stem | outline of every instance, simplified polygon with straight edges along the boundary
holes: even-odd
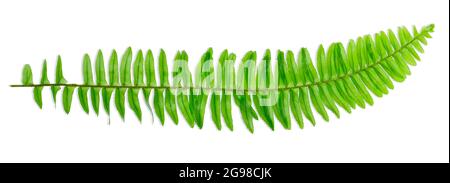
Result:
[[[100,85],[78,84],[31,84],[33,85],[13,84],[9,87],[33,87],[56,86],[61,86],[80,87],[103,88],[116,88],[139,89],[189,89],[219,91],[225,91],[248,92],[266,91],[283,90],[287,90],[306,87],[307,88],[313,86],[322,85],[344,79],[353,75],[358,74],[374,67],[380,64],[404,49],[418,39],[419,36],[423,36],[423,33],[420,33],[411,40],[401,47],[385,57],[366,67],[357,71],[340,76],[336,78],[317,82],[309,84],[302,84],[294,86],[283,87],[279,88],[253,89],[243,89],[221,88],[216,88],[194,87],[170,86],[136,86],[114,85]]]

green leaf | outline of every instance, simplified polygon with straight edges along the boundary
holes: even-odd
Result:
[[[99,108],[100,96],[99,97],[100,88],[96,87],[92,88],[91,89],[91,96],[92,106],[97,116],[99,112]]]
[[[104,65],[104,61],[103,54],[101,50],[98,50],[95,65],[96,79],[96,83],[99,85],[106,85],[108,84],[106,79],[106,75]]]
[[[336,105],[326,86],[322,84],[323,85],[318,85],[319,90],[321,98],[322,98],[325,106],[330,110],[339,118],[340,114],[339,110]],[[318,49],[316,57],[318,69],[319,78],[320,82],[323,82],[324,80],[326,69],[324,66],[326,59],[324,49],[322,45],[320,45],[319,49]]]
[[[335,54],[335,50],[336,46],[335,44],[331,44],[328,49],[326,56],[326,60],[323,60],[323,64],[328,65],[328,67],[325,71],[327,72],[330,77],[331,81],[325,84],[326,86],[323,91],[329,93],[333,100],[346,111],[351,114],[351,106],[348,102],[347,98],[345,98],[344,91],[342,91],[342,88],[338,89],[338,84],[336,79],[338,74],[336,69]],[[360,60],[364,61],[363,59]]]
[[[149,86],[156,86],[156,81],[154,65],[154,59],[152,51],[149,49],[146,54],[145,61],[145,67],[146,85]],[[151,110],[149,101],[151,90],[150,88],[145,88],[143,91],[145,100],[147,107]]]
[[[182,88],[180,87],[187,86],[185,87],[191,86],[190,83],[189,79],[191,76],[188,66],[188,56],[186,52],[182,50],[182,52],[178,51],[175,57],[175,63],[173,66],[173,73],[172,71],[173,79],[173,86]],[[195,126],[195,121],[192,110],[189,105],[188,92],[190,90],[181,89],[183,90],[177,89],[176,92],[176,100],[179,109],[186,120],[188,124],[191,128]],[[181,80],[177,80],[175,79],[179,77],[180,77],[184,78]]]
[[[178,125],[178,118],[176,109],[175,98],[173,94],[171,93],[170,89],[165,89],[165,107],[169,115],[176,125],[177,123]],[[162,83],[162,86],[167,87],[169,86],[168,75],[168,69],[166,56],[164,50],[161,50],[159,58],[159,63],[160,83]]]
[[[98,50],[95,63],[95,67],[96,81],[97,85],[102,85],[100,86],[107,85],[108,85],[106,78],[105,72],[103,55],[101,50]],[[91,97],[93,108],[96,114],[98,115],[99,111],[100,96],[99,94],[100,90],[105,90],[107,93],[106,88],[101,88],[95,87],[91,89]],[[104,99],[103,95],[104,95],[102,91],[102,96]],[[111,92],[112,94],[112,89]]]
[[[119,74],[120,78],[120,84],[123,86],[132,86],[131,75],[131,73],[132,51],[130,47],[128,47],[122,57],[120,65],[120,70]],[[125,94],[127,90],[127,88],[117,88],[115,94],[115,102],[116,108],[120,115],[122,119],[123,121],[125,117]]]
[[[178,116],[176,107],[176,103],[174,94],[169,90],[171,89],[166,89],[165,92],[165,107],[168,113],[172,120],[175,124],[178,124]]]
[[[29,64],[26,64],[23,69],[22,76],[22,84],[25,85],[33,85],[33,81],[32,70]]]
[[[311,107],[310,105],[309,94],[306,88],[302,88],[299,90],[299,94],[300,106],[303,112],[304,113],[306,118],[310,121],[313,126],[316,124],[315,119],[312,113]]]
[[[57,64],[56,69],[56,83],[59,84],[63,84],[67,83],[67,82],[63,75],[62,64],[62,60],[60,56],[58,56]]]
[[[133,111],[141,123],[142,119],[142,114],[139,102],[138,95],[140,90],[138,89],[129,89],[128,92],[128,99],[130,107]]]
[[[119,86],[119,75],[118,62],[118,58],[117,54],[115,50],[113,50],[109,61],[109,80],[111,85],[114,86]]]
[[[382,69],[394,80],[398,82],[401,82],[405,80],[406,78],[406,76],[398,66],[392,58],[390,59],[386,59],[390,61],[384,62],[382,62],[381,65]],[[381,46],[380,48],[378,48],[380,56],[386,57],[387,53],[383,47],[382,49],[382,44],[383,43],[377,43],[377,46]]]
[[[163,89],[155,89],[154,100],[154,102],[155,112],[160,121],[163,126],[164,124],[165,119],[164,114],[164,102]]]
[[[67,82],[64,77],[63,74],[62,67],[62,63],[61,58],[58,54],[57,64],[56,67],[56,71],[55,84],[66,84]],[[56,96],[59,90],[61,89],[60,86],[52,86],[51,89],[54,103],[56,104]]]
[[[130,47],[128,47],[124,54],[123,54],[120,65],[120,81],[123,87],[124,86],[130,86],[132,85],[131,76],[131,69],[132,55],[132,51]]]
[[[214,69],[214,65],[212,59],[211,60],[209,66],[210,75],[208,76],[214,76],[210,82],[208,87],[209,87],[213,89],[212,91],[210,104],[211,112],[212,119],[217,129],[220,130],[222,129],[221,120],[221,108],[220,110],[221,104],[220,99],[221,91],[217,90],[221,88],[221,74],[219,71],[215,72]],[[220,57],[218,62],[219,64],[220,63],[220,59],[226,59],[225,53],[224,55]],[[217,67],[217,70],[220,70],[220,66],[218,63]]]
[[[302,112],[300,104],[299,94],[299,90],[298,88],[294,88],[294,89],[289,90],[290,96],[290,108],[293,114],[294,118],[301,129],[305,128],[304,127]],[[293,52],[289,50],[286,54],[287,68],[287,74],[291,76],[290,78],[290,82],[293,86],[297,86],[300,84],[299,79],[300,81],[300,76],[298,70],[298,65],[296,64]],[[281,118],[281,113],[277,111],[279,118]]]
[[[347,47],[347,54],[349,69],[353,72],[358,72],[360,69],[358,62],[357,64],[358,56],[356,53],[356,45],[354,41],[350,40]],[[373,103],[373,100],[367,89],[358,74],[354,76],[349,79],[353,82],[357,89],[360,94],[364,100],[366,102],[370,105],[374,104]]]
[[[83,77],[84,85],[92,85],[94,84],[93,80],[91,64],[89,55],[87,54],[85,54],[83,58]],[[90,88],[88,87],[79,87],[78,90],[78,94],[80,103],[83,109],[87,114],[89,113],[89,109],[87,93]],[[93,99],[93,96],[91,96],[91,99]]]
[[[41,86],[37,87],[34,87],[33,91],[34,97],[34,99],[37,105],[42,109],[42,91],[43,87]],[[46,60],[44,60],[41,73],[41,77],[40,84],[49,84],[50,82],[47,76],[47,64]]]
[[[348,111],[352,108],[354,109],[356,107],[356,103],[353,98],[348,92],[346,89],[342,79],[336,79],[336,80],[330,83],[331,91],[332,89],[335,96],[337,102],[341,105],[346,107]],[[328,51],[327,60],[330,66],[329,69],[332,74],[333,74],[333,78],[345,78],[343,77],[345,74],[345,70],[344,66],[341,61],[341,56],[339,50],[339,44],[335,43],[330,46],[330,47]],[[369,60],[365,60],[367,64],[371,64]]]
[[[133,66],[134,86],[145,86],[144,81],[144,66],[143,55],[142,50],[139,50],[137,54],[136,59]]]
[[[88,114],[89,112],[88,100],[87,93],[89,89],[88,87],[78,87],[78,93],[79,101],[84,111]]]
[[[119,114],[121,117],[123,121],[125,117],[125,94],[127,90],[128,89],[121,88],[117,88],[115,91],[115,102],[116,108],[119,113]]]
[[[144,75],[143,54],[141,50],[139,50],[136,57],[133,67],[134,85],[137,86],[144,86]],[[141,123],[142,119],[142,114],[141,110],[138,96],[140,89],[136,88],[128,90],[128,99],[129,105],[132,110],[135,114]]]
[[[193,97],[195,105],[194,106],[194,118],[197,125],[200,129],[203,127],[204,121],[204,115],[208,98],[209,91],[202,88],[208,88],[213,87],[208,79],[210,77],[214,78],[213,65],[213,52],[212,48],[208,48],[208,49],[202,56],[195,72],[195,84],[196,90],[194,90],[195,96]]]
[[[272,108],[270,104],[274,99],[274,95],[272,91],[267,91],[273,86],[271,80],[273,76],[271,68],[271,56],[270,51],[268,48],[265,53],[261,63],[259,64],[256,79],[256,87],[258,90],[255,96],[253,96],[253,101],[255,105],[257,111],[261,118],[268,126],[272,130],[274,130],[274,117]]]
[[[221,105],[221,112],[224,119],[225,124],[229,130],[233,131],[232,107],[231,104],[231,92],[227,89],[234,89],[235,87],[235,75],[234,64],[236,59],[236,55],[232,53],[228,54],[228,50],[224,50],[221,54],[222,59],[218,59],[221,66],[222,88],[223,88],[222,92]]]
[[[195,121],[194,117],[192,113],[192,111],[189,105],[189,101],[188,96],[181,94],[177,96],[177,103],[180,110],[182,114],[186,120],[188,124],[191,128],[195,126]]]
[[[169,86],[168,75],[168,71],[167,60],[165,52],[162,48],[160,51],[158,66],[158,70],[160,75],[160,82],[161,86]]]
[[[110,85],[113,86],[118,86],[119,84],[118,82],[119,78],[118,63],[117,54],[115,50],[113,50],[111,55],[110,58],[108,68],[109,77]],[[106,88],[106,87],[102,89],[102,96],[104,108],[109,117],[110,114],[110,102],[112,94],[112,92],[115,90],[112,88]]]
[[[237,77],[238,81],[244,81],[242,82],[238,82],[236,86],[236,90],[244,90],[243,94],[235,92],[234,96],[236,104],[237,104],[241,112],[244,123],[249,131],[252,133],[254,132],[253,119],[256,115],[256,111],[252,108],[252,104],[251,99],[247,90],[252,87],[252,83],[248,82],[254,80],[254,69],[252,69],[256,64],[256,52],[252,51],[248,51],[244,56],[240,64],[239,65]]]
[[[229,130],[233,131],[233,123],[231,111],[231,96],[229,95],[223,95],[221,101],[221,111],[223,115],[224,121],[226,125]]]
[[[42,109],[42,91],[43,87],[41,86],[37,87],[36,86],[33,90],[33,93],[34,99],[39,108]]]
[[[71,108],[72,98],[74,87],[68,86],[66,87],[64,87],[63,92],[63,97],[62,95],[63,99],[63,106],[64,110],[67,114],[69,113]]]
[[[154,59],[152,51],[149,49],[146,54],[145,59],[144,66],[146,81],[146,85],[149,86],[156,86],[156,82],[154,64]],[[144,88],[143,91],[144,96],[146,105],[149,110],[153,121],[153,112],[150,105],[149,98],[150,100],[151,89],[149,88]]]
[[[319,81],[319,78],[316,70],[312,63],[310,55],[307,49],[306,48],[302,48],[300,52],[299,58],[300,66],[300,71],[303,71],[303,73],[306,79],[305,83],[315,83]],[[325,121],[329,121],[329,117],[325,109],[320,93],[319,89],[317,85],[312,85],[308,90],[309,92],[311,101],[313,105],[316,110],[322,117]],[[312,116],[312,113],[308,115]]]
[[[338,43],[336,45],[336,61],[339,68],[340,68],[338,72],[342,75],[343,78],[337,83],[341,86],[342,90],[345,90],[352,103],[352,108],[356,103],[360,108],[365,108],[365,103],[363,98],[357,89],[355,85],[351,79],[347,77],[343,77],[344,76],[352,72],[349,65],[349,61],[343,45],[344,44]],[[372,53],[372,55],[377,55],[373,53]],[[372,61],[374,63],[377,61]],[[375,58],[375,60],[379,59]]]
[[[109,117],[110,111],[110,102],[112,94],[112,92],[115,90],[111,88],[104,88],[100,91],[102,92],[102,97],[103,105],[105,110]]]
[[[274,106],[274,113],[278,120],[282,125],[285,129],[291,129],[291,126],[289,102],[290,94],[288,90],[279,89],[278,92],[278,100],[276,104]],[[291,83],[289,79],[288,78],[288,71],[284,55],[284,52],[283,52],[279,50],[277,52],[277,65],[278,67],[276,71],[276,74],[278,78],[278,87],[281,88],[288,87]]]
[[[83,58],[83,72],[84,84],[87,85],[92,85],[94,84],[92,72],[91,63],[90,58],[88,54],[85,54]]]
[[[215,125],[218,130],[221,130],[221,124],[220,111],[221,113],[220,106],[220,95],[213,93],[211,96],[211,104],[210,102],[211,107],[212,119]]]
[[[165,99],[164,101],[165,107],[169,115],[169,116],[175,124],[178,124],[178,116],[176,108],[175,97],[169,88],[168,88],[164,90],[165,94]],[[168,86],[170,86],[168,78],[168,71],[167,60],[166,55],[163,49],[161,49],[159,57],[158,69],[160,74],[160,82],[163,87],[170,87]],[[162,96],[162,92],[161,95],[159,96]],[[162,102],[162,97],[161,100]]]
[[[168,79],[168,72],[166,55],[163,49],[161,49],[160,52],[159,56],[158,69],[160,76],[160,85],[164,87],[169,86]],[[157,116],[160,120],[163,125],[164,123],[164,108],[165,104],[164,95],[163,96],[164,89],[155,89],[154,102],[155,111]],[[169,113],[169,111],[171,109],[167,109]]]

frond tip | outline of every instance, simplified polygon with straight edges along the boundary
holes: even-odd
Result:
[[[151,114],[150,95],[154,90],[153,102],[157,118],[164,124],[166,111],[173,123],[178,124],[178,110],[191,128],[195,126],[203,128],[206,105],[209,97],[212,120],[218,130],[222,130],[222,120],[228,129],[233,130],[233,122],[231,110],[232,98],[241,112],[244,124],[250,132],[254,132],[253,122],[261,119],[270,129],[275,130],[275,118],[286,129],[292,129],[291,117],[301,129],[305,126],[304,117],[314,126],[318,115],[325,121],[329,120],[329,111],[339,118],[342,109],[350,114],[356,107],[364,108],[374,103],[373,96],[381,97],[394,88],[394,82],[403,82],[410,73],[410,66],[415,66],[420,59],[419,54],[424,52],[424,46],[434,30],[434,23],[419,30],[413,25],[412,31],[400,26],[395,34],[392,30],[378,32],[373,35],[367,35],[352,39],[345,45],[339,42],[333,43],[325,49],[321,44],[316,53],[315,64],[307,48],[301,48],[296,55],[292,50],[278,50],[272,64],[271,50],[267,49],[259,63],[256,51],[249,51],[244,55],[235,69],[236,55],[226,50],[222,51],[218,57],[218,62],[214,61],[213,49],[209,48],[202,56],[193,76],[189,70],[188,63],[188,53],[179,50],[174,58],[172,72],[169,72],[165,50],[161,49],[158,58],[159,85],[156,81],[153,52],[149,49],[145,54],[139,49],[133,62],[132,48],[127,48],[119,62],[117,54],[114,49],[109,60],[108,70],[105,70],[102,50],[98,51],[93,68],[88,53],[83,58],[83,84],[71,84],[64,78],[61,57],[57,58],[55,82],[51,84],[47,77],[47,61],[43,63],[40,84],[33,84],[32,69],[28,64],[24,66],[22,74],[22,84],[11,87],[33,87],[34,99],[38,106],[42,109],[42,88],[50,87],[55,103],[58,91],[63,87],[62,101],[65,113],[70,113],[73,91],[77,89],[81,106],[85,112],[89,113],[89,97],[95,113],[99,113],[100,96],[106,113],[110,115],[110,102],[113,91],[116,108],[122,119],[125,119],[125,94],[127,94],[129,106],[140,121],[143,120],[139,96],[142,89],[147,107]]]

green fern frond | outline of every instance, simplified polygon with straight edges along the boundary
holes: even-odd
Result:
[[[239,62],[235,71],[236,54],[223,50],[215,63],[213,55],[213,49],[209,48],[202,56],[193,76],[189,70],[188,63],[188,54],[184,51],[178,51],[175,56],[172,72],[172,82],[169,81],[169,70],[165,51],[161,49],[158,58],[159,85],[157,84],[153,53],[150,49],[145,53],[139,49],[133,61],[133,53],[131,48],[126,49],[119,62],[117,52],[113,50],[109,59],[108,71],[105,70],[103,52],[99,49],[93,67],[89,54],[83,56],[83,84],[69,84],[63,75],[61,56],[57,58],[55,82],[51,84],[47,76],[47,62],[44,60],[39,84],[33,84],[32,68],[27,64],[23,69],[22,84],[10,87],[33,87],[34,101],[42,109],[42,89],[50,86],[54,102],[56,102],[57,94],[63,87],[62,101],[65,113],[70,113],[73,94],[76,88],[82,109],[89,114],[89,98],[94,111],[98,116],[101,100],[106,113],[110,116],[110,102],[113,92],[116,109],[121,117],[125,119],[126,95],[129,107],[138,119],[142,122],[142,111],[139,96],[142,90],[147,108],[153,116],[153,111],[150,104],[150,94],[154,92],[153,105],[157,117],[163,125],[166,111],[171,121],[178,125],[179,120],[178,110],[190,127],[203,127],[208,98],[210,98],[210,108],[213,123],[218,130],[222,130],[222,121],[229,130],[233,130],[232,99],[241,113],[244,124],[250,132],[254,132],[254,121],[262,120],[270,129],[275,130],[275,118],[286,129],[292,129],[292,123],[296,123],[300,128],[304,128],[306,118],[314,127],[317,118],[315,112],[325,121],[329,121],[329,111],[339,118],[342,109],[350,114],[356,107],[363,108],[374,103],[373,95],[379,97],[388,94],[389,90],[394,88],[393,82],[403,82],[410,73],[410,66],[415,66],[420,59],[419,54],[424,52],[423,48],[435,27],[432,23],[418,31],[415,26],[411,31],[404,27],[399,27],[397,33],[391,30],[378,32],[374,35],[365,35],[349,41],[346,46],[340,42],[332,43],[326,50],[321,44],[316,53],[315,65],[307,48],[301,48],[296,56],[292,50],[278,50],[274,59],[270,50],[266,50],[260,62],[257,62],[257,51],[248,51]],[[295,122],[291,121],[292,116]]]

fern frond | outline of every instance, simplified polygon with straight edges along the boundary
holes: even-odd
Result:
[[[153,111],[150,104],[150,94],[154,93],[153,104],[156,115],[163,125],[165,120],[165,111],[175,124],[179,124],[178,110],[191,128],[195,126],[202,128],[204,124],[204,116],[209,96],[212,121],[218,130],[222,130],[222,119],[229,131],[234,128],[231,110],[233,99],[241,113],[244,124],[250,132],[254,132],[254,121],[262,120],[270,129],[275,130],[275,118],[286,129],[292,129],[292,117],[300,128],[304,128],[306,118],[314,127],[317,119],[314,112],[325,121],[329,121],[329,111],[339,119],[342,110],[351,113],[356,107],[363,108],[374,103],[373,95],[381,98],[394,88],[394,82],[402,82],[411,74],[409,66],[415,66],[420,59],[419,53],[424,53],[423,47],[434,30],[434,24],[423,27],[419,32],[415,26],[410,31],[404,27],[399,27],[397,33],[391,30],[378,32],[374,35],[365,35],[349,41],[345,47],[341,42],[332,43],[326,50],[321,44],[316,53],[315,65],[307,48],[301,48],[296,57],[294,52],[290,50],[276,52],[274,68],[270,49],[266,50],[259,64],[256,51],[249,51],[241,58],[235,71],[236,55],[226,50],[222,51],[215,64],[211,47],[202,56],[194,73],[194,81],[188,66],[188,54],[184,51],[179,51],[175,54],[171,83],[169,79],[169,71],[165,51],[161,49],[158,58],[159,86],[156,81],[153,52],[149,50],[145,53],[139,49],[134,60],[132,49],[128,47],[120,59],[120,67],[117,52],[113,50],[109,59],[108,72],[109,80],[107,80],[104,62],[103,53],[100,49],[95,58],[93,74],[90,56],[86,53],[83,58],[83,84],[69,84],[63,75],[61,56],[57,58],[55,83],[50,83],[47,76],[47,62],[44,60],[39,84],[33,84],[32,68],[27,64],[23,69],[22,84],[11,87],[33,87],[34,101],[42,109],[42,89],[49,86],[55,103],[58,91],[63,87],[62,101],[65,113],[70,113],[73,93],[76,88],[81,106],[85,112],[89,113],[89,98],[94,111],[98,116],[101,99],[106,113],[110,116],[110,101],[113,93],[116,108],[121,118],[125,118],[125,101],[127,95],[128,105],[138,119],[142,122],[142,108],[138,97],[142,89],[147,107],[153,117]]]

